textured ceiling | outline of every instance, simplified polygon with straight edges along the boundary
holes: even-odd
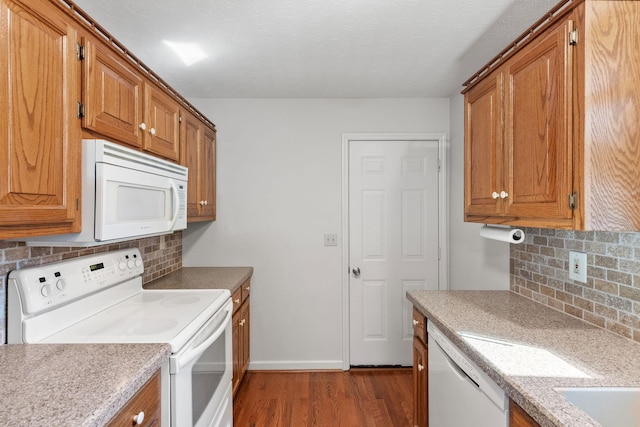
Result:
[[[236,98],[241,97],[443,97],[459,90],[462,82],[553,6],[558,0],[180,0],[73,0],[161,77],[186,97]],[[206,59],[187,68],[162,40],[199,44],[208,55]]]

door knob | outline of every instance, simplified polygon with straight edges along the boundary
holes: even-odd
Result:
[[[352,270],[354,277],[358,278],[360,276],[361,272],[360,268],[358,267],[354,267]]]
[[[492,194],[492,198],[494,199],[498,199],[499,195],[500,194],[494,191]]]

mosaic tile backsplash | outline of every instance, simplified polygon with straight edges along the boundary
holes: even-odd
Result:
[[[526,238],[522,244],[512,244],[510,251],[510,286],[513,291],[617,334],[640,342],[640,233],[614,232],[572,231],[532,228],[523,228]],[[587,252],[587,284],[569,279],[569,251]]]
[[[143,284],[182,268],[182,232],[178,231],[170,235],[145,238],[121,243],[90,248],[50,247],[28,247],[22,242],[0,241],[0,344],[6,343],[7,295],[7,279],[10,271],[36,265],[41,265],[81,256],[127,248],[138,247],[143,258],[145,269],[143,277]]]

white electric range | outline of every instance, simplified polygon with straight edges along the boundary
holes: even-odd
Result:
[[[169,362],[162,370],[162,412],[163,424],[175,427],[232,426],[232,407],[231,384],[232,375],[231,328],[232,305],[229,290],[147,290],[142,287],[143,260],[138,249],[134,248],[81,257],[55,263],[12,271],[9,276],[8,303],[8,343],[168,343],[172,349]]]

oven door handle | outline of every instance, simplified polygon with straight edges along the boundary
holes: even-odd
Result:
[[[217,323],[215,327],[215,331],[201,343],[194,347],[186,350],[185,353],[179,356],[176,361],[175,368],[175,372],[171,373],[178,373],[180,369],[190,364],[195,359],[201,355],[209,346],[219,338],[221,334],[225,332],[227,326],[231,320],[232,312],[231,308],[225,309],[226,313],[223,320]],[[209,325],[204,328],[209,328]]]

